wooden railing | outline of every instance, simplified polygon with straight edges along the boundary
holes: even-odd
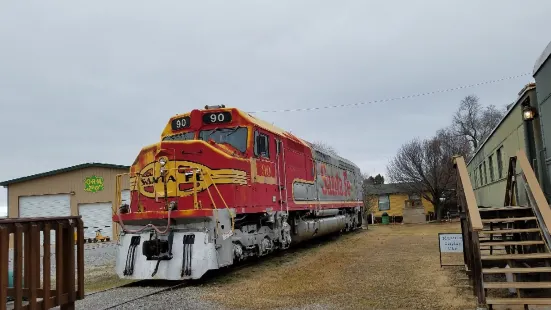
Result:
[[[551,237],[549,230],[551,227],[551,210],[540,185],[524,151],[521,149],[517,152],[515,160],[519,163],[522,172],[521,174],[525,182],[524,186],[527,194],[529,203],[538,219],[539,225],[542,231],[547,247],[551,248]]]
[[[473,292],[477,297],[477,302],[479,307],[485,307],[486,303],[485,291],[483,285],[483,278],[480,245],[478,234],[483,228],[481,217],[475,197],[474,191],[469,177],[464,157],[458,156],[454,158],[454,166],[456,170],[457,180],[457,195],[458,203],[461,209],[461,226],[463,238],[463,249],[464,259],[468,275],[473,288]]]
[[[7,306],[6,302],[8,297],[14,298],[14,309],[49,309],[59,306],[63,310],[74,309],[75,301],[84,298],[84,252],[83,223],[79,215],[69,217],[29,218],[5,219],[0,221],[0,310],[5,310]],[[14,244],[13,251],[13,285],[9,286],[11,273],[10,266],[10,252],[9,245],[10,235],[13,235]],[[55,244],[55,258],[53,262],[55,267],[55,289],[52,289],[51,280],[52,254],[50,245],[51,241]],[[50,231],[55,231],[55,241],[50,238]],[[75,275],[75,245],[77,249],[76,266],[77,273]],[[43,244],[41,244],[40,232],[43,233]],[[28,301],[23,306],[23,297]],[[75,244],[75,229],[77,240]]]

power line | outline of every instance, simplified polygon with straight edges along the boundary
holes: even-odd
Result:
[[[445,93],[463,89],[471,88],[483,85],[493,84],[507,80],[510,80],[529,75],[533,74],[529,72],[518,75],[511,76],[494,80],[491,80],[468,85],[464,85],[452,88],[445,89],[422,93],[404,96],[371,101],[348,104],[333,105],[318,107],[300,108],[292,109],[270,110],[266,110],[247,112],[252,114],[257,113],[265,113],[288,112],[293,112],[306,111],[336,108],[358,106],[369,104],[387,102],[407,99],[426,96],[441,93]]]

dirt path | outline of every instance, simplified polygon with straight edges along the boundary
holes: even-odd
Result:
[[[300,308],[317,309],[473,309],[476,303],[464,274],[454,267],[439,268],[438,232],[460,232],[459,224],[445,224],[370,226],[369,230],[341,237],[281,256],[269,258],[253,267],[248,267],[225,275],[204,285],[205,291],[203,298],[231,308],[248,309]],[[455,257],[446,257],[446,263],[462,263],[462,255],[454,253]]]

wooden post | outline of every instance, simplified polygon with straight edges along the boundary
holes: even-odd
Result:
[[[71,221],[64,225],[63,234],[63,240],[62,244],[63,252],[63,260],[64,264],[61,268],[65,269],[63,273],[65,277],[63,288],[64,293],[68,294],[68,298],[67,303],[61,306],[61,310],[74,310],[75,301],[76,297],[75,292],[75,256],[74,223]]]
[[[14,288],[15,292],[14,297],[14,309],[18,310],[22,309],[22,285],[23,251],[23,226],[20,224],[15,224],[14,245]]]
[[[43,309],[50,309],[51,305],[50,299],[51,289],[51,262],[50,257],[51,253],[50,236],[50,224],[45,222],[43,233],[43,247],[44,247],[43,266]]]
[[[6,310],[6,303],[8,295],[9,272],[8,268],[9,262],[9,228],[1,224],[0,229],[0,302],[0,310]]]
[[[77,299],[84,299],[85,294],[84,283],[84,233],[83,222],[81,218],[78,218],[77,223],[77,270],[78,284]]]
[[[472,243],[474,257],[473,258],[474,264],[473,277],[475,280],[475,292],[477,296],[478,308],[486,308],[486,299],[483,280],[482,265],[480,250],[480,245],[478,236],[478,232],[474,231],[472,234]]]

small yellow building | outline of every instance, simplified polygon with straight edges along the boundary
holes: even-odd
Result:
[[[407,223],[421,223],[435,218],[433,204],[419,193],[412,191],[410,185],[403,183],[392,183],[388,184],[378,184],[380,185],[370,184],[364,186],[364,193],[365,197],[364,202],[367,213],[371,215],[368,219],[368,223],[381,222],[381,217],[385,211],[390,217],[390,222]]]

